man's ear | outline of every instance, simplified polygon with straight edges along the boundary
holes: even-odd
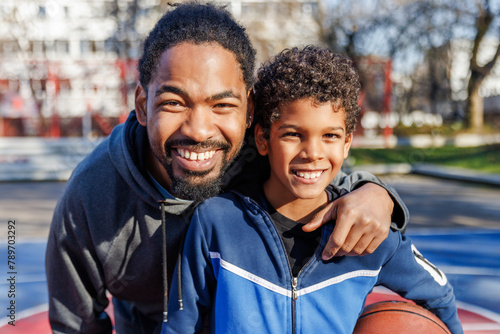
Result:
[[[251,89],[248,91],[247,98],[247,110],[246,127],[249,128],[250,128],[254,119],[254,108],[255,110],[254,103],[254,96],[253,89]]]
[[[135,108],[136,114],[138,121],[141,125],[146,126],[147,124],[147,97],[146,92],[142,86],[141,84],[138,84],[136,88],[135,95]]]
[[[265,156],[268,154],[269,147],[268,149],[269,142],[268,137],[260,125],[261,124],[257,124],[256,123],[254,132],[256,145],[260,155]]]
[[[345,160],[348,156],[349,151],[352,143],[353,137],[353,133],[349,133],[351,134],[346,135],[344,146],[344,158]]]

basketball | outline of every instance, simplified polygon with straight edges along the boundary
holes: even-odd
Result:
[[[388,333],[409,334],[450,334],[450,332],[444,323],[438,317],[428,310],[417,305],[406,302],[398,301],[385,301],[372,304],[365,307],[356,324],[353,334],[384,334]]]

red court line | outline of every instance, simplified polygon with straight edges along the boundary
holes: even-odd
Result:
[[[500,316],[490,311],[462,303],[458,303],[458,314],[464,328],[464,334],[500,334]],[[52,333],[50,327],[48,320],[48,311],[42,311],[17,320],[15,322],[15,326],[7,325],[0,327],[0,334],[14,334],[27,333],[48,334]],[[367,298],[366,304],[370,304],[381,301],[396,300],[412,302],[403,298],[391,291],[383,288],[376,288]],[[106,310],[113,320],[113,310],[111,302]]]

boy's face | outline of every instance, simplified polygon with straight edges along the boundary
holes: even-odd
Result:
[[[334,108],[331,102],[319,104],[312,99],[301,99],[280,107],[281,114],[280,119],[272,124],[268,139],[265,138],[264,133],[260,126],[256,126],[256,141],[260,155],[268,155],[271,168],[271,173],[267,184],[272,193],[271,195],[284,201],[292,201],[296,199],[309,199],[324,198],[324,190],[340,170],[344,159],[348,156],[348,152],[352,141],[352,135],[346,135],[345,113],[344,109]]]

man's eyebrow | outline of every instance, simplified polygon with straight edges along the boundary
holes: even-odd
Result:
[[[186,94],[183,90],[173,86],[166,85],[162,85],[161,87],[157,89],[155,93],[155,97],[157,97],[162,94],[165,93],[172,93],[185,96]]]
[[[237,94],[230,90],[228,90],[223,92],[215,94],[208,98],[207,101],[215,101],[220,100],[226,98],[235,98],[241,100],[241,95],[239,94]]]

